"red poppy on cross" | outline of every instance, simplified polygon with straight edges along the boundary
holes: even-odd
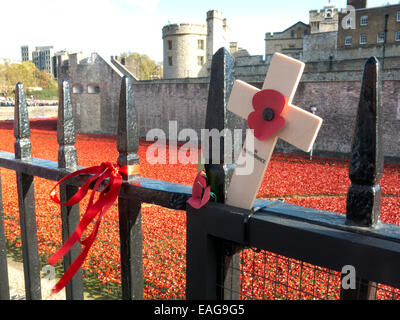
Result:
[[[245,143],[239,156],[227,193],[226,204],[246,209],[252,209],[255,200],[269,162],[278,139],[278,137],[306,152],[310,151],[315,140],[322,123],[321,118],[291,104],[305,66],[302,62],[276,52],[272,58],[262,90],[252,86],[240,80],[235,81],[227,107],[230,111],[248,120],[249,128],[254,130],[254,150],[248,150]],[[254,163],[254,167],[249,174],[243,174],[243,168],[249,161]]]

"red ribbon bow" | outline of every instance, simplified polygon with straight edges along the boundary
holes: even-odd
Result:
[[[78,240],[84,247],[82,251],[52,290],[52,293],[57,293],[65,287],[79,269],[83,263],[97,235],[102,218],[118,197],[122,183],[122,174],[126,175],[139,174],[138,165],[120,167],[119,165],[108,162],[104,162],[99,166],[95,166],[76,171],[60,180],[53,188],[50,192],[50,198],[58,204],[66,206],[71,206],[81,201],[86,195],[92,182],[96,181],[89,199],[89,202],[85,214],[74,232],[63,245],[60,249],[55,252],[48,260],[49,264],[53,265],[68,252]],[[65,203],[61,203],[56,194],[56,187],[63,181],[82,174],[92,175],[82,187]],[[81,236],[85,231],[87,227],[96,217],[99,216],[92,231],[85,239],[81,240]],[[97,190],[103,181],[110,178],[107,184],[100,193],[97,201],[94,201],[94,197]]]

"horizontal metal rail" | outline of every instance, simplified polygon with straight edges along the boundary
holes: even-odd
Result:
[[[312,264],[335,270],[340,272],[344,266],[351,265],[355,267],[358,277],[395,287],[400,287],[400,226],[380,222],[375,228],[368,228],[349,226],[345,224],[346,216],[341,214],[276,202],[259,201],[258,205],[266,204],[267,208],[255,212],[243,210],[225,205],[210,203],[205,207],[199,210],[195,210],[188,205],[188,229],[189,237],[196,235],[202,238],[217,239],[234,242],[239,249],[250,247],[268,251]],[[212,270],[206,266],[210,261],[210,252],[205,248],[196,250],[205,254],[195,257],[188,249],[188,253],[194,260],[192,267],[198,271],[188,270],[190,277],[188,292],[190,298],[196,299],[196,286],[205,286],[206,282],[196,284],[196,279],[204,279]],[[209,281],[210,286],[215,286],[214,281]],[[209,287],[206,292],[214,292]]]

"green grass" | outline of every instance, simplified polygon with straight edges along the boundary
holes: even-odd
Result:
[[[30,91],[32,92],[27,91],[26,94],[27,97],[31,97],[29,96],[32,95],[34,96],[36,100],[58,100],[58,88],[56,87],[57,88],[44,89],[46,90],[38,91]]]

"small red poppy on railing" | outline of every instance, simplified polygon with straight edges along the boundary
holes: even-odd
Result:
[[[210,186],[207,186],[207,181],[206,176],[204,171],[200,171],[202,172],[199,172],[195,179],[192,190],[192,196],[188,201],[188,202],[193,208],[198,209],[202,208],[210,199]]]
[[[254,130],[254,136],[261,141],[267,140],[270,136],[283,127],[285,123],[285,119],[281,115],[288,102],[287,98],[279,92],[275,90],[262,90],[255,94],[252,101],[253,107],[255,111],[251,113],[248,118],[248,124],[249,128]]]

